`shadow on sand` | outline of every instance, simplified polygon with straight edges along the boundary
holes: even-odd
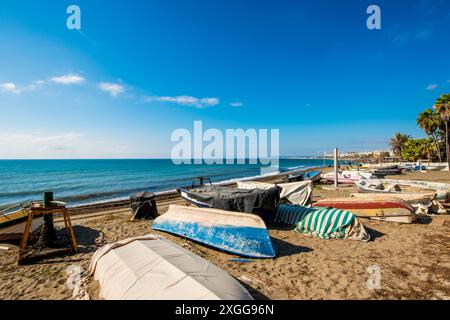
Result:
[[[256,289],[244,282],[238,279],[236,279],[251,295],[255,300],[270,300],[270,298],[263,294],[263,293]]]
[[[28,248],[22,263],[23,265],[38,264],[47,264],[60,263],[63,259],[70,258],[74,253],[72,249],[71,241],[68,238],[65,229],[57,229],[57,242],[50,248],[41,248],[34,246],[32,248]],[[101,234],[99,231],[83,226],[75,225],[73,229],[78,246],[78,253],[87,253],[92,252],[98,249],[97,243],[96,241]],[[85,260],[81,258],[71,258],[70,261],[75,262]]]
[[[417,218],[417,223],[422,224],[429,224],[431,223],[433,219],[432,220],[432,216],[418,215]]]
[[[94,251],[98,249],[98,245],[97,240],[100,237],[101,233],[97,230],[83,226],[76,225],[73,228],[76,239],[79,246],[82,252],[90,252]],[[64,238],[65,230],[58,230],[58,237]]]
[[[385,235],[385,234],[369,227],[365,226],[364,227],[369,234],[370,236],[370,242],[372,242],[379,238],[380,238]]]
[[[272,241],[278,252],[277,253],[277,257],[284,257],[291,256],[297,254],[305,253],[313,251],[314,250],[308,247],[300,246],[298,246],[293,244],[277,238],[271,237]]]

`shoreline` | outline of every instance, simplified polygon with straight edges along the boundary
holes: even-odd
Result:
[[[117,209],[130,206],[130,197],[125,197],[115,200],[107,200],[90,203],[71,206],[67,206],[71,215],[77,215],[87,213],[85,212],[94,210],[99,211],[108,211],[113,209]],[[314,170],[324,170],[329,167],[309,167],[290,171],[273,173],[264,175],[231,179],[213,183],[214,185],[227,186],[234,186],[237,182],[246,181],[272,182],[277,181],[290,174]],[[157,202],[178,198],[180,196],[176,188],[171,190],[166,190],[154,192]]]
[[[1,166],[3,160],[0,160],[0,165],[4,170],[0,178],[4,179],[4,184],[0,191],[0,211],[14,204],[15,205],[29,201],[40,201],[45,191],[53,191],[56,198],[71,207],[95,204],[105,202],[115,202],[124,200],[134,194],[143,190],[160,193],[173,191],[182,186],[190,185],[193,177],[201,176],[208,177],[216,183],[226,183],[251,179],[258,179],[263,175],[270,175],[330,165],[328,161],[322,161],[307,159],[282,159],[278,166],[272,168],[257,164],[250,163],[230,165],[191,165],[184,168],[173,164],[170,159],[155,160],[151,159],[144,159],[140,162],[132,160],[103,160],[98,163],[89,160],[84,161],[71,161],[70,164],[55,160],[55,164],[37,162],[33,164],[24,164],[20,161],[12,161],[7,165]]]

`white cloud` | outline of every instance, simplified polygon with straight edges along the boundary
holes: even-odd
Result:
[[[33,91],[41,87],[45,84],[45,81],[41,80],[37,80],[39,81],[35,81],[31,84],[25,87],[24,90]]]
[[[99,89],[108,93],[113,96],[117,96],[122,93],[124,92],[124,86],[116,83],[111,83],[103,82],[98,85]]]
[[[66,133],[50,135],[45,135],[42,133],[0,133],[0,154],[7,158],[24,158],[37,157],[37,158],[66,153],[76,150],[80,144],[82,135],[75,133]]]
[[[44,148],[55,146],[58,144],[65,144],[71,142],[77,141],[82,135],[75,133],[68,133],[46,136],[42,135],[41,133],[31,134],[19,134],[13,133],[11,134],[0,134],[0,146],[14,144],[25,146],[35,146],[46,147]]]
[[[170,97],[167,96],[163,97],[156,97],[157,102],[158,101],[165,102],[171,102],[184,105],[192,105],[197,104],[199,103],[199,99],[191,96],[182,96]]]
[[[63,75],[58,77],[54,77],[49,80],[51,81],[60,84],[67,85],[76,84],[80,84],[84,82],[85,80],[86,79],[78,75],[70,74],[66,74],[68,75]]]
[[[234,107],[238,107],[243,106],[243,103],[239,102],[234,102],[230,103],[230,106]]]
[[[20,94],[21,92],[15,84],[11,82],[7,83],[0,84],[0,90],[3,91],[16,94]]]
[[[152,155],[153,149],[149,148],[142,148],[142,144],[137,143],[133,145],[128,145],[128,140],[119,138],[112,139],[110,135],[102,136],[97,134],[93,136],[70,131],[66,132],[59,132],[51,133],[42,131],[22,132],[8,132],[0,131],[0,154],[2,159],[82,159],[87,158],[91,159],[108,158],[127,158],[138,157],[145,158],[157,156],[164,157],[164,154]],[[152,137],[150,137],[151,143],[156,144]],[[170,148],[168,152],[170,155]]]
[[[434,90],[439,86],[436,84],[431,84],[427,86],[426,89],[426,90],[430,91]]]
[[[218,98],[204,98],[200,99],[200,104],[208,106],[214,106],[219,104],[220,102]]]
[[[181,105],[192,106],[198,108],[205,108],[205,107],[218,105],[220,102],[219,98],[195,98],[197,97],[182,95],[184,96],[160,96],[148,97],[144,100],[147,102],[151,102],[154,101],[175,103]]]

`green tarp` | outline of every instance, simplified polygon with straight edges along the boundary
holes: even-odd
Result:
[[[312,208],[300,206],[285,205],[278,206],[276,215],[274,219],[274,223],[279,223],[294,227],[297,232],[310,235],[324,239],[343,239],[347,238],[364,241],[370,240],[370,236],[359,221],[356,215],[349,211],[345,210],[330,208],[312,207]]]

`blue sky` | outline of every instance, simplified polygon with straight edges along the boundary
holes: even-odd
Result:
[[[450,92],[450,2],[441,0],[367,1],[356,0],[336,1],[176,0],[95,1],[91,0],[47,1],[1,0],[0,8],[0,158],[105,158],[168,157],[174,144],[169,138],[173,130],[179,128],[192,129],[194,120],[202,120],[205,128],[279,128],[281,155],[317,155],[336,146],[347,152],[387,148],[387,140],[397,131],[423,136],[415,121],[418,112],[432,105],[439,93]],[[66,28],[66,7],[76,3],[81,9],[82,32]],[[382,30],[368,30],[366,8],[372,4],[381,6]]]

